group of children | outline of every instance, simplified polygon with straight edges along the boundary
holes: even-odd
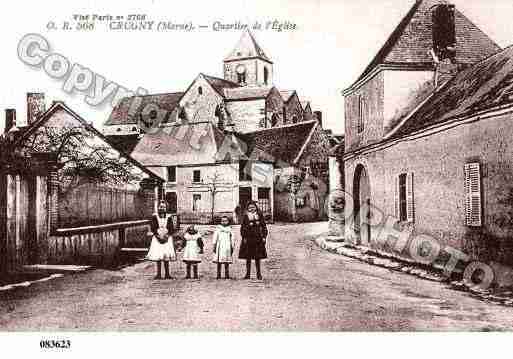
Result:
[[[157,262],[157,274],[155,279],[171,279],[169,272],[169,262],[178,260],[176,254],[173,242],[172,234],[174,230],[171,217],[165,214],[165,208],[159,208],[158,214],[153,216],[151,228],[153,237],[147,257],[147,259]],[[221,279],[222,266],[224,265],[225,273],[224,279],[230,279],[229,266],[233,261],[233,255],[235,244],[233,232],[230,225],[229,217],[223,216],[213,235],[213,262],[217,263],[217,279]],[[201,234],[191,224],[184,233],[185,244],[183,252],[183,260],[186,265],[186,274],[185,279],[198,279],[198,265],[201,261],[201,256],[204,251],[204,245]],[[162,263],[164,263],[165,275],[161,276]]]

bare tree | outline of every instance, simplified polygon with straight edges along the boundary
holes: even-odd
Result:
[[[82,182],[111,185],[134,183],[141,180],[141,176],[135,170],[135,166],[117,151],[89,130],[81,126],[73,127],[49,127],[43,126],[14,148],[15,153],[24,156],[29,156],[33,153],[44,152],[54,153],[57,157],[57,161],[62,167],[58,173],[62,191],[67,193],[67,190],[75,187]]]
[[[214,221],[214,217],[215,203],[216,195],[220,190],[220,188],[222,184],[222,178],[221,174],[217,169],[212,175],[207,177],[207,181],[203,183],[207,186],[211,197],[211,218],[212,224]]]

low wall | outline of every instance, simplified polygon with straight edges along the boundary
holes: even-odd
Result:
[[[85,227],[61,229],[57,230],[48,237],[48,253],[47,262],[50,264],[83,264],[101,266],[110,266],[115,264],[118,258],[119,249],[123,247],[148,247],[150,238],[147,234],[150,228],[148,219],[142,221],[124,222],[105,225]]]

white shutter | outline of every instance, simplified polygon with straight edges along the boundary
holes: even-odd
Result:
[[[481,178],[480,163],[469,163],[464,166],[465,180],[465,209],[466,225],[476,227],[482,226],[482,208],[481,185]]]
[[[406,197],[407,209],[407,221],[410,222],[414,222],[415,218],[415,214],[414,193],[414,174],[412,173],[408,173],[407,175],[406,188],[406,193],[407,199]]]
[[[400,212],[399,205],[400,207],[399,201],[400,203],[399,195],[400,191],[399,190],[399,177],[397,176],[395,176],[394,191],[394,216],[399,223],[400,219]]]

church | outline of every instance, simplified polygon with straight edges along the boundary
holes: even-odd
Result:
[[[185,91],[123,98],[117,105],[104,125],[103,132],[119,149],[129,154],[153,172],[165,180],[161,193],[162,198],[166,200],[170,212],[178,213],[183,223],[209,223],[223,214],[236,217],[250,200],[257,201],[268,219],[288,221],[312,221],[325,218],[324,199],[328,190],[328,155],[330,148],[329,138],[322,127],[322,111],[312,111],[311,104],[300,97],[297,91],[279,88],[274,85],[275,64],[259,45],[250,31],[246,29],[234,48],[223,61],[223,78],[200,73]]]
[[[357,80],[343,92],[345,103],[345,152],[338,158],[343,162],[346,199],[345,240],[364,246],[390,251],[398,233],[412,233],[410,240],[417,235],[427,235],[436,239],[442,247],[441,257],[449,258],[446,248],[461,250],[472,260],[513,264],[513,184],[513,121],[513,47],[503,49],[453,5],[443,0],[418,0],[413,6]],[[379,241],[383,238],[382,227],[369,224],[368,212],[360,209],[370,206],[379,210],[383,218],[392,217],[396,223],[386,244]]]

